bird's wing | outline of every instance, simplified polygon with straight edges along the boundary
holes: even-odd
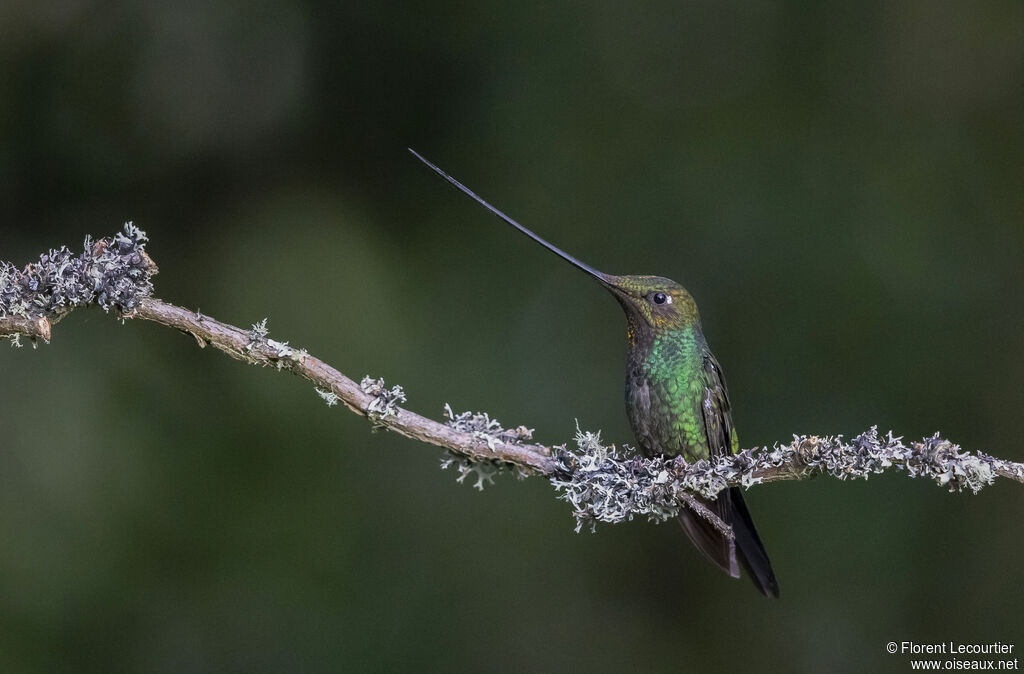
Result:
[[[720,365],[712,353],[707,352],[704,357],[704,376],[705,392],[702,404],[702,410],[710,457],[717,457],[735,452],[737,442],[733,426],[731,406],[725,381]]]
[[[735,556],[727,555],[729,549],[725,541],[713,539],[701,543],[700,536],[695,536],[684,522],[684,528],[701,550],[726,571],[736,576],[736,556],[760,591],[767,596],[778,597],[778,586],[769,560],[738,486],[719,492],[716,500],[708,502],[709,507],[721,518],[732,526],[735,538]],[[705,395],[702,407],[710,456],[712,458],[734,453],[738,450],[738,441],[733,427],[731,407],[722,370],[714,356],[709,351],[704,358]],[[712,528],[705,522],[695,522],[705,539],[713,532]],[[692,521],[695,516],[689,514]]]
[[[710,460],[729,452],[732,425],[729,401],[720,367],[712,354],[708,351],[704,356],[701,379],[704,389],[697,418],[703,418],[703,427]],[[711,561],[733,577],[740,577],[739,564],[736,542],[726,537],[708,521],[691,510],[685,508],[680,510],[679,521],[687,535],[698,549]],[[725,490],[712,500],[700,499],[703,503],[725,522],[733,526],[736,516],[731,490]]]

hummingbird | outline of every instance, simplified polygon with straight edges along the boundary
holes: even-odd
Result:
[[[608,275],[578,260],[512,219],[409,147],[411,153],[440,176],[509,225],[599,282],[618,302],[625,312],[627,325],[626,410],[636,441],[645,456],[683,457],[687,461],[711,459],[740,451],[723,370],[707,344],[694,298],[679,283],[657,275]],[[779,588],[769,560],[738,486],[721,491],[715,499],[700,499],[717,516],[732,527],[734,537],[730,540],[708,521],[688,508],[681,509],[677,518],[687,536],[706,558],[731,576],[739,579],[741,565],[761,593],[768,597],[778,597]]]

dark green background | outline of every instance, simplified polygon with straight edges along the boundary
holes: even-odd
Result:
[[[624,325],[620,310],[595,284],[504,226],[434,177],[404,150],[413,146],[552,241],[606,272],[663,274],[686,284],[701,306],[706,333],[726,371],[743,446],[789,440],[792,433],[856,434],[874,424],[914,439],[938,430],[964,447],[1022,461],[1024,340],[1024,5],[1019,2],[466,3],[436,4],[241,2],[16,3],[3,9],[0,61],[0,257],[22,265],[50,247],[112,233],[130,219],[150,233],[158,296],[244,327],[268,315],[271,336],[304,347],[357,379],[367,372],[405,386],[411,409],[437,417],[445,402],[534,427],[540,442],[565,443],[578,423],[617,443],[632,441],[622,406]],[[504,479],[481,495],[438,469],[438,450],[370,429],[353,414],[326,407],[299,379],[244,366],[159,325],[116,321],[94,308],[65,318],[48,347],[0,350],[0,667],[5,671],[81,670],[192,671],[909,671],[908,657],[884,653],[890,640],[1024,643],[1023,488],[1001,482],[975,498],[895,475],[852,484],[826,479],[756,488],[747,495],[781,583],[782,600],[771,602],[703,562],[674,525],[627,524],[575,536],[571,516],[544,481]]]

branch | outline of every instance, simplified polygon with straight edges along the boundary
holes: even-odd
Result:
[[[270,366],[296,374],[316,385],[329,402],[340,401],[354,413],[370,418],[376,427],[391,430],[403,436],[445,448],[462,455],[509,463],[534,472],[548,474],[554,470],[549,448],[543,446],[489,438],[456,429],[397,406],[394,399],[405,394],[384,389],[382,381],[366,378],[359,385],[334,368],[306,352],[268,338],[263,321],[247,331],[154,298],[144,298],[133,313],[126,314],[124,318],[139,318],[175,328],[194,337],[201,347],[210,345],[237,359],[252,365]]]
[[[12,339],[12,344],[20,347],[20,337],[27,337],[35,343],[35,339],[41,339],[49,343],[51,336],[51,323],[46,317],[30,318],[19,316],[0,317],[0,337],[8,337]]]
[[[65,247],[48,252],[22,270],[0,261],[0,333],[20,347],[20,337],[50,342],[52,325],[72,309],[95,304],[123,319],[144,319],[190,334],[202,348],[209,345],[245,363],[288,371],[310,381],[329,406],[341,401],[350,410],[369,419],[373,425],[450,451],[441,466],[459,471],[458,482],[475,475],[479,490],[500,471],[514,469],[520,476],[544,475],[573,507],[578,532],[584,524],[615,523],[643,516],[658,522],[676,517],[680,507],[692,508],[730,537],[732,531],[697,498],[712,499],[723,489],[827,475],[840,479],[863,478],[889,470],[903,470],[911,477],[928,477],[951,491],[978,491],[999,476],[1024,483],[1024,464],[967,452],[937,435],[907,444],[890,432],[880,437],[875,427],[847,442],[840,436],[794,436],[791,443],[745,450],[737,454],[687,464],[682,458],[642,457],[630,447],[603,446],[599,433],[577,431],[575,449],[532,444],[532,431],[523,426],[508,430],[484,413],[454,413],[447,405],[443,424],[398,406],[406,397],[399,385],[388,389],[382,380],[365,376],[359,384],[309,353],[269,338],[265,319],[245,330],[152,297],[152,278],[158,268],[145,251],[146,234],[128,222],[123,233],[94,242],[87,236],[83,253],[76,255]]]

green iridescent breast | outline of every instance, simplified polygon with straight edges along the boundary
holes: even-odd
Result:
[[[731,420],[731,411],[721,369],[711,353],[699,328],[688,328],[656,336],[644,353],[631,354],[626,385],[627,411],[639,444],[646,454],[681,455],[689,461],[736,451],[737,439]]]

